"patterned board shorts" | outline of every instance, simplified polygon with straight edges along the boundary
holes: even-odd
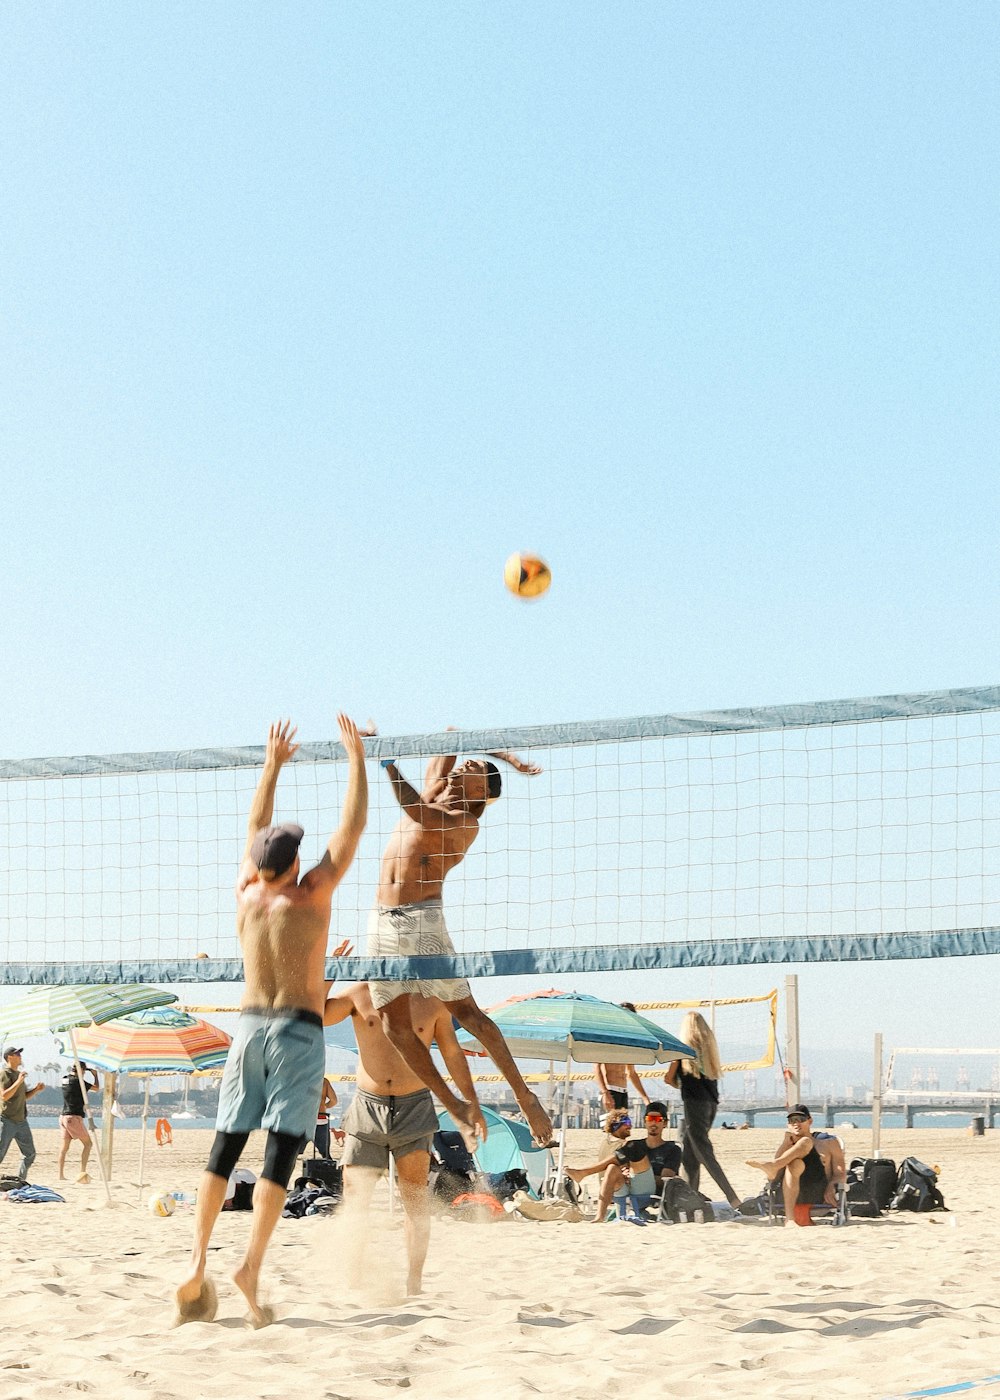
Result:
[[[452,955],[456,952],[445,925],[442,902],[439,898],[391,907],[376,905],[368,918],[368,956],[409,956]],[[470,997],[471,990],[467,979],[453,978],[449,979],[408,979],[400,981],[370,981],[368,985],[374,1007],[378,1010],[400,996],[407,994],[437,998],[448,1003]]]

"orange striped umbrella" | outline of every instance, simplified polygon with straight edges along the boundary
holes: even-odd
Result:
[[[109,1072],[140,1074],[163,1073],[190,1073],[218,1067],[226,1062],[231,1036],[210,1023],[167,1006],[138,1012],[79,1030],[76,1036],[78,1053],[91,1065]]]

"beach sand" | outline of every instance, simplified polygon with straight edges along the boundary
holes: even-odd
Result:
[[[171,1330],[171,1290],[186,1269],[192,1224],[189,1210],[159,1219],[137,1203],[138,1132],[116,1133],[112,1208],[105,1205],[100,1183],[64,1185],[67,1205],[0,1205],[5,1307],[0,1339],[0,1400],[57,1400],[80,1391],[116,1400],[194,1400],[303,1396],[310,1400],[364,1400],[398,1392],[439,1400],[541,1396],[604,1400],[608,1397],[815,1396],[881,1397],[1000,1373],[1000,1213],[994,1208],[1000,1135],[918,1130],[884,1133],[883,1154],[938,1163],[949,1214],[895,1215],[842,1229],[731,1224],[639,1228],[623,1225],[435,1222],[422,1299],[404,1299],[402,1216],[389,1217],[387,1192],[380,1188],[370,1234],[366,1292],[349,1294],[340,1273],[341,1242],[336,1219],[281,1220],[265,1267],[264,1298],[276,1304],[279,1321],[260,1332],[245,1329],[239,1297],[229,1280],[247,1236],[248,1213],[221,1216],[209,1265],[221,1289],[218,1319]],[[177,1130],[171,1147],[148,1145],[145,1199],[155,1188],[194,1191],[212,1135],[203,1131]],[[715,1132],[717,1150],[737,1189],[749,1194],[761,1184],[742,1159],[770,1154],[779,1136],[773,1131]],[[34,1182],[56,1186],[56,1131],[38,1129]],[[596,1131],[571,1133],[570,1162],[590,1161],[605,1139]],[[869,1130],[845,1132],[848,1156],[869,1154]],[[246,1164],[259,1169],[263,1138],[252,1137]]]

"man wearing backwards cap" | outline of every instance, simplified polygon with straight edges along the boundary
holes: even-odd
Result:
[[[30,1090],[26,1088],[26,1077],[21,1065],[21,1048],[10,1046],[4,1049],[4,1065],[0,1075],[0,1164],[4,1160],[12,1142],[16,1142],[21,1152],[20,1177],[25,1180],[36,1155],[33,1137],[27,1118],[26,1100],[40,1092],[45,1087],[41,1081]]]
[[[795,1205],[836,1204],[836,1185],[846,1183],[846,1167],[842,1149],[836,1138],[824,1136],[820,1141],[813,1137],[811,1112],[804,1104],[794,1104],[787,1111],[788,1128],[775,1159],[768,1162],[751,1160],[746,1164],[765,1172],[771,1182],[781,1175],[786,1222],[800,1223],[795,1216]]]
[[[198,1190],[191,1272],[176,1292],[177,1321],[212,1320],[217,1304],[214,1286],[205,1276],[208,1242],[225,1198],[227,1183],[252,1130],[264,1127],[268,1134],[263,1168],[254,1190],[251,1232],[247,1252],[233,1279],[247,1299],[251,1324],[261,1327],[274,1317],[257,1299],[259,1272],[266,1247],[283,1207],[297,1153],[313,1130],[324,1075],[323,1013],[326,995],[325,964],[332,895],[352,861],[367,817],[367,787],[363,743],[355,724],[342,713],[337,718],[350,769],[340,826],[331,837],[320,863],[299,880],[302,827],[290,823],[271,825],[279,770],[296,753],[295,730],[287,721],[270,726],[263,772],[251,806],[247,840],[236,888],[238,930],[246,977],[240,1019],[229,1053],[221,1087],[216,1137]]]

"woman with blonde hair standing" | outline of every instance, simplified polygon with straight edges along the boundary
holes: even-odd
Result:
[[[689,1184],[698,1190],[701,1166],[705,1168],[732,1206],[739,1207],[740,1201],[717,1159],[709,1137],[719,1103],[718,1080],[721,1075],[721,1063],[717,1041],[713,1031],[699,1012],[688,1012],[683,1022],[680,1038],[697,1052],[695,1058],[673,1061],[665,1075],[666,1084],[680,1091],[683,1105],[684,1123],[682,1138],[682,1167]]]

